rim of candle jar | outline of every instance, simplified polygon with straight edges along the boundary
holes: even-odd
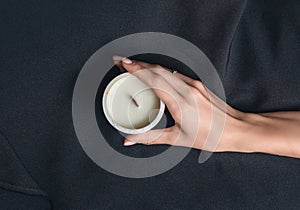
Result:
[[[159,98],[160,102],[159,110],[156,116],[150,123],[145,126],[141,128],[133,129],[124,127],[114,122],[114,121],[109,113],[107,106],[107,94],[113,85],[119,80],[125,77],[130,76],[135,76],[128,72],[120,74],[111,81],[109,83],[105,89],[103,94],[102,105],[103,110],[106,118],[113,127],[119,131],[120,131],[127,134],[137,134],[146,132],[150,130],[156,126],[158,124],[162,117],[164,113],[165,107],[165,103],[160,99]]]

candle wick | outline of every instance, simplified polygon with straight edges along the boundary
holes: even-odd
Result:
[[[139,107],[139,105],[135,99],[131,96],[130,97],[131,99],[136,106]]]

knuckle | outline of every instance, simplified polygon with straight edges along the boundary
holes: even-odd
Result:
[[[159,86],[159,85],[161,82],[161,76],[157,74],[154,74],[151,80],[152,87],[153,86]]]
[[[153,67],[155,69],[159,69],[157,70],[163,69],[161,68],[163,67],[158,64],[154,64]]]
[[[198,80],[193,80],[191,83],[194,87],[198,88],[203,87],[203,83]]]
[[[145,70],[145,66],[144,68],[141,64],[136,64],[135,67],[136,68],[139,70]]]
[[[189,94],[196,95],[198,95],[199,94],[199,90],[197,88],[193,87],[189,87]]]
[[[205,85],[201,82],[197,80],[193,81],[193,84],[194,82],[193,86],[203,93],[206,93],[207,91]]]
[[[192,104],[192,105],[196,105],[194,104],[197,103],[202,100],[201,97],[201,92],[196,88],[192,86],[188,86],[190,87],[188,89],[185,97],[186,105],[189,106]]]

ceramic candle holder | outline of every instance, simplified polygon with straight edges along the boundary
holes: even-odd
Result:
[[[130,134],[134,134],[143,133],[150,130],[158,124],[162,117],[164,113],[165,108],[165,104],[155,95],[151,88],[146,85],[133,75],[129,73],[123,73],[113,79],[107,86],[104,92],[102,100],[102,104],[104,113],[107,119],[112,126],[116,129],[124,133]]]

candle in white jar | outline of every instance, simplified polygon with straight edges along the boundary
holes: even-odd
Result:
[[[123,132],[128,133],[140,133],[148,131],[152,128],[158,123],[162,116],[164,111],[165,105],[155,94],[150,87],[145,84],[132,74],[128,73],[123,73],[112,80],[109,84],[104,92],[103,101],[103,107],[104,113],[109,122],[117,129]]]

